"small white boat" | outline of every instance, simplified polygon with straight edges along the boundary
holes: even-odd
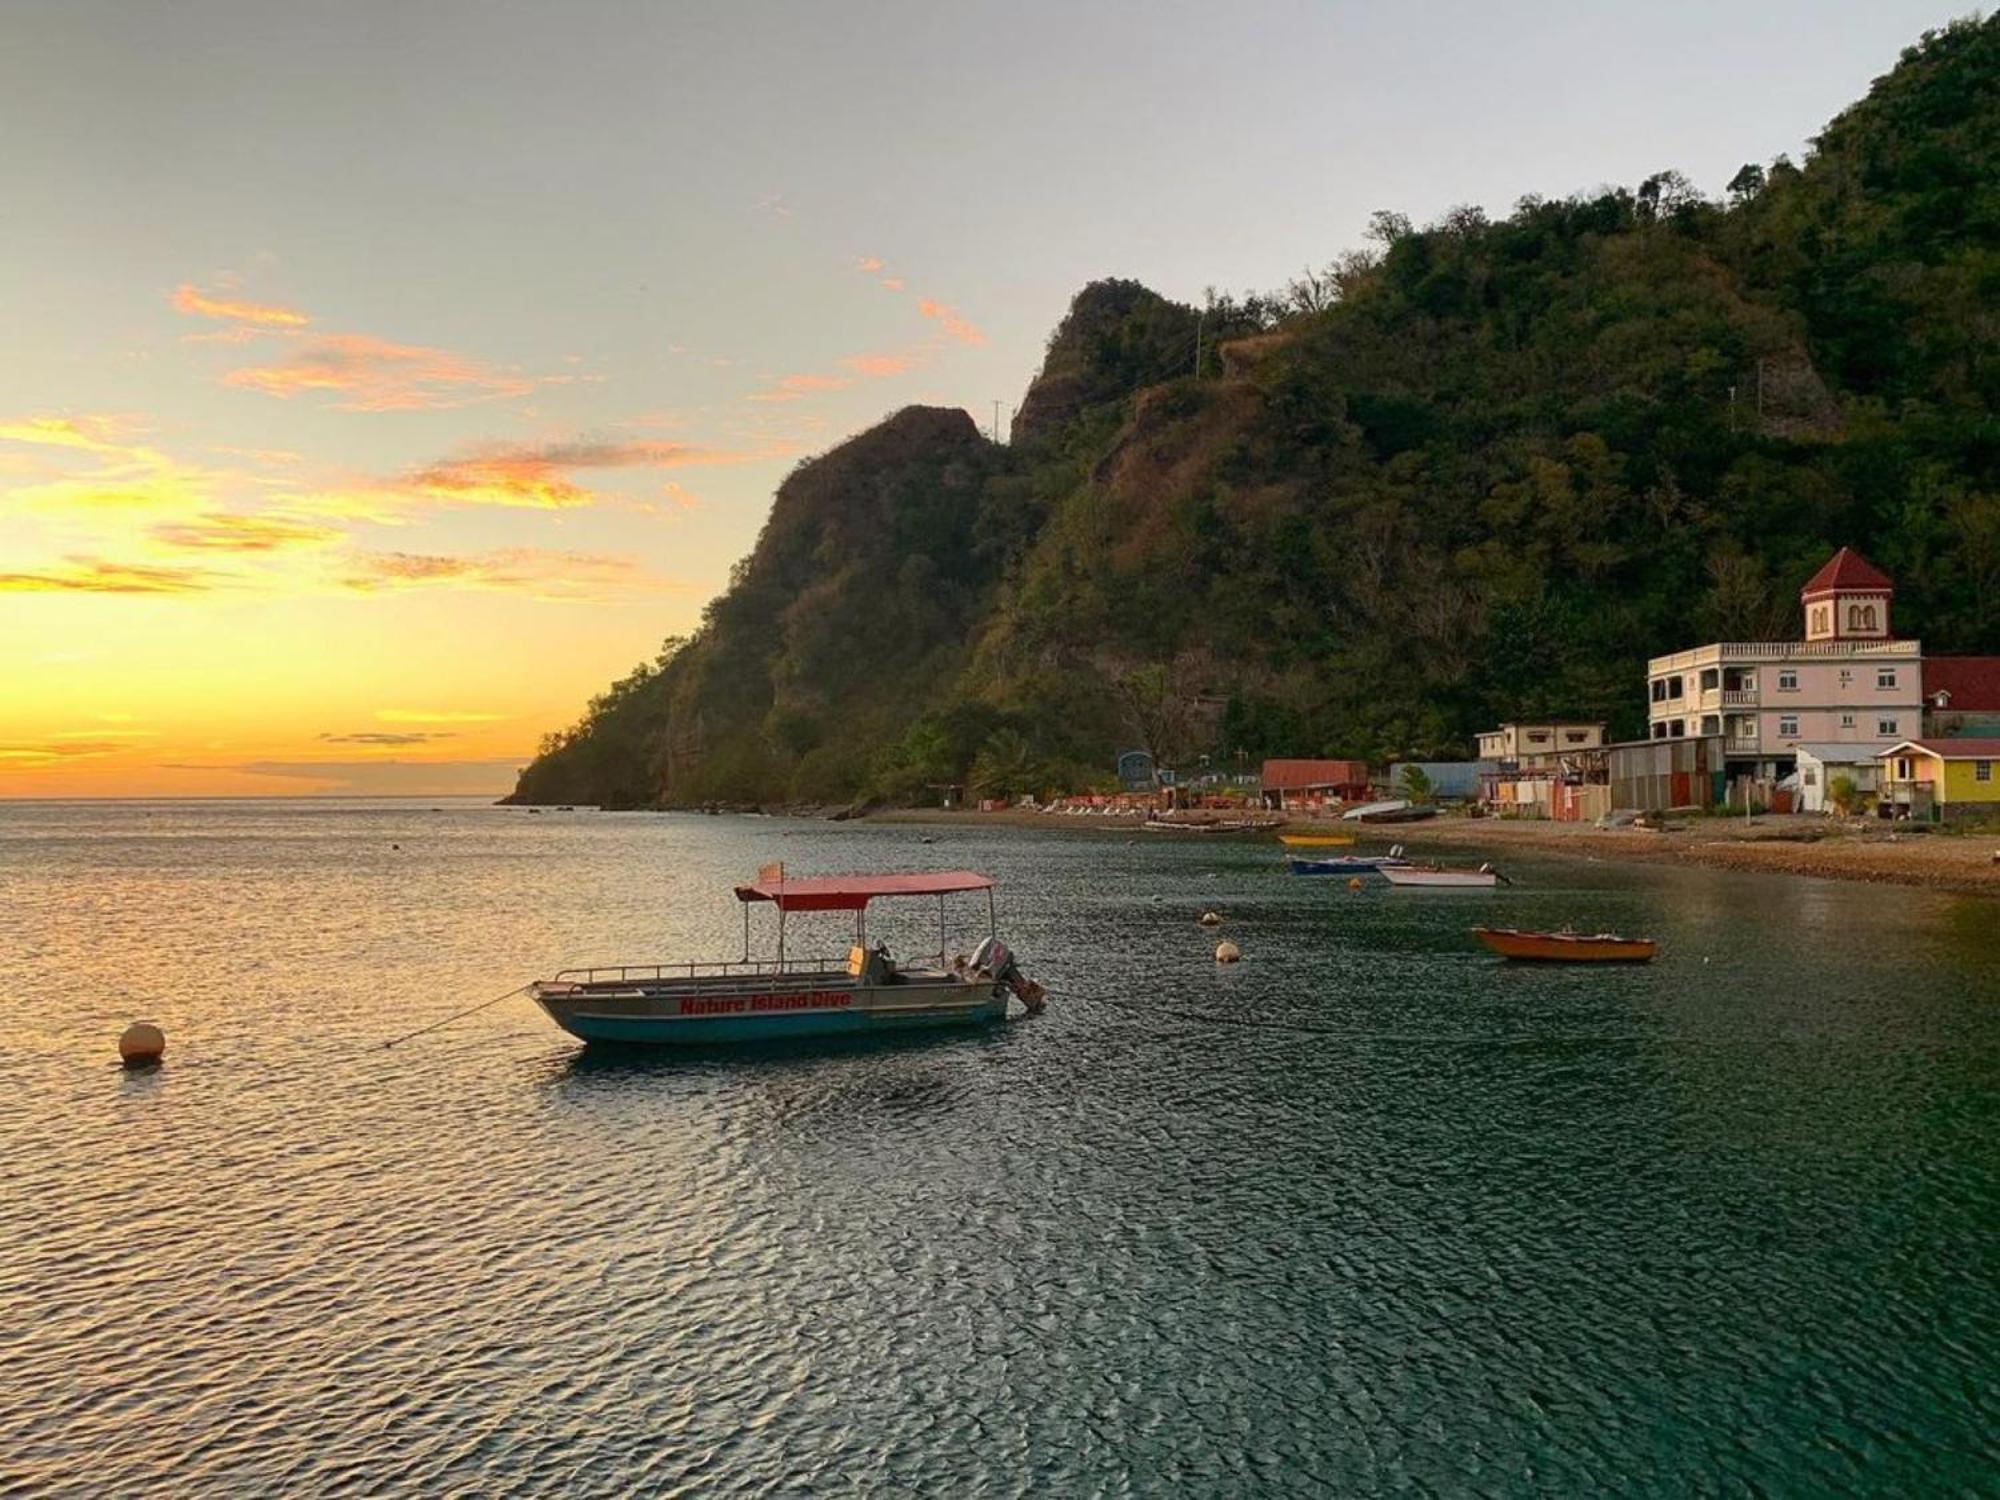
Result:
[[[1483,864],[1475,869],[1453,869],[1440,866],[1398,865],[1383,866],[1379,872],[1394,885],[1421,888],[1492,888],[1506,879],[1489,864]]]

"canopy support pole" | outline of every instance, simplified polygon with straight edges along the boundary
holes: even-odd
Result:
[[[988,889],[989,921],[989,937],[997,939],[997,921],[993,889],[990,885]]]
[[[747,965],[750,961],[750,904],[742,901],[743,923],[743,962]]]
[[[938,898],[939,932],[939,968],[943,970],[945,966],[946,952],[946,930],[945,897],[941,893]]]

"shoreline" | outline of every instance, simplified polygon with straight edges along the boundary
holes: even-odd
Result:
[[[1905,886],[1957,894],[2000,897],[2000,833],[1970,834],[1915,833],[1800,814],[1762,816],[1750,822],[1716,817],[1676,820],[1665,831],[1522,819],[1440,817],[1420,822],[1388,825],[1348,825],[1364,844],[1453,845],[1487,851],[1524,850],[1570,857],[1671,864]],[[864,815],[871,822],[1066,829],[1104,835],[1133,836],[1137,820],[1075,818],[1017,809],[989,812],[937,809],[886,809]],[[1272,840],[1276,830],[1188,837]],[[1294,819],[1289,827],[1326,827],[1328,820]]]

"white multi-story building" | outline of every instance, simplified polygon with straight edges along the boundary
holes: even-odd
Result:
[[[1801,590],[1806,639],[1801,642],[1717,642],[1649,661],[1649,735],[1654,739],[1720,735],[1730,769],[1768,776],[1789,770],[1799,743],[1878,744],[1922,733],[1923,701],[1921,643],[1893,638],[1889,627],[1893,582],[1853,550],[1843,547]]]

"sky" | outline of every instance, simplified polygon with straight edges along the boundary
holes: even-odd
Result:
[[[1232,3],[545,3],[147,4],[6,0],[0,28],[0,798],[502,792],[545,733],[574,721],[591,695],[700,621],[793,465],[911,403],[960,406],[1002,432],[1071,296],[1090,279],[1127,275],[1177,298],[1272,287],[1353,247],[1378,208],[1425,221],[1465,203],[1502,215],[1524,193],[1560,196],[1676,168],[1714,195],[1744,161],[1805,155],[1811,135],[1958,7],[1890,0],[1671,4]]]

